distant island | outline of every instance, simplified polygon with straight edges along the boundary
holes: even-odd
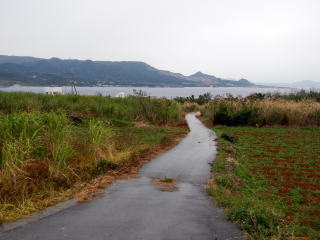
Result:
[[[137,86],[160,87],[205,87],[209,86],[216,87],[256,87],[259,86],[245,79],[241,79],[238,81],[222,79],[217,77],[199,72],[189,76],[157,69],[143,62],[129,61],[118,61],[120,62],[106,61],[76,60],[54,58],[48,59],[29,57],[0,55],[0,86],[11,86],[17,84],[27,86],[61,86],[70,85],[70,81],[74,81],[77,86]]]

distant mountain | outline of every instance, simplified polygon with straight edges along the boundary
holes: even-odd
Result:
[[[5,86],[15,85],[13,84],[40,86],[56,86],[69,85],[72,78],[76,81],[76,85],[81,86],[98,86],[109,85],[132,86],[168,86],[172,87],[193,86],[235,87],[241,87],[256,86],[244,78],[238,81],[226,80],[198,72],[190,76],[185,76],[181,74],[157,69],[143,62],[125,61],[120,62],[104,61],[78,60],[64,60],[57,58],[45,59],[30,57],[24,57],[0,55],[0,85]]]
[[[295,82],[291,84],[290,85],[294,87],[299,87],[314,88],[320,88],[320,82],[319,82],[308,80],[305,81]]]
[[[21,64],[25,63],[38,61],[42,59],[40,58],[38,58],[26,56],[14,56],[0,55],[0,64],[7,63],[12,63]]]
[[[199,71],[199,72],[189,76],[189,80],[193,81],[198,82],[204,85],[208,85],[218,87],[249,87],[254,86],[256,85],[252,83],[245,79],[240,79],[239,81],[220,79],[222,78],[218,78],[212,75],[208,75],[203,73]]]
[[[269,83],[264,85],[267,85],[281,87],[299,88],[320,88],[320,82],[313,81],[309,80],[304,80],[306,81],[302,81],[290,83]]]

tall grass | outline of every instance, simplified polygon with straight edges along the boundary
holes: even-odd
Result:
[[[320,103],[310,100],[297,101],[281,99],[261,99],[263,100],[255,99],[254,100],[248,99],[216,99],[208,103],[201,111],[205,118],[209,119],[212,123],[217,125],[238,126],[274,125],[295,126],[320,126]]]
[[[104,126],[102,122],[93,120],[90,120],[88,127],[88,130],[89,144],[88,148],[91,153],[93,158],[96,162],[100,160],[107,160],[109,161],[113,159],[113,152],[114,146],[111,140],[112,134],[113,134],[111,129]]]
[[[273,93],[254,93],[249,96],[245,98],[249,99],[282,99],[298,101],[309,100],[320,102],[320,91],[319,89],[315,89],[307,90],[302,89],[298,91],[294,91],[287,93],[281,93],[277,92]]]
[[[35,120],[33,115],[21,114],[23,115],[15,116],[11,115],[7,116],[0,116],[0,146],[2,146],[2,150],[0,156],[0,168],[6,170],[7,176],[13,176],[16,168],[17,170],[24,161],[29,158],[33,150],[33,148],[38,138],[38,134],[41,128],[37,121]]]
[[[41,94],[27,93],[14,93],[0,92],[0,113],[7,114],[26,112],[62,112],[70,115],[74,115],[84,117],[110,117],[118,119],[134,120],[166,123],[174,122],[180,118],[178,103],[167,99],[154,99],[147,97],[109,98],[111,97],[91,96],[59,95],[55,96]]]
[[[91,121],[80,126],[76,126],[66,115],[57,113],[15,113],[17,114],[0,115],[0,202],[8,201],[31,194],[41,187],[46,186],[60,187],[72,183],[77,179],[82,178],[81,174],[86,177],[90,171],[96,167],[98,154],[110,159],[109,154],[112,150],[104,151],[104,146],[113,146],[109,137],[111,132],[108,125]]]

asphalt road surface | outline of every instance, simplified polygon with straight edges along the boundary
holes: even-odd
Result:
[[[21,240],[56,240],[60,239],[77,240],[104,240],[108,239],[117,240],[185,240],[191,239],[198,240],[210,239],[220,240],[246,239],[236,225],[226,220],[222,210],[216,207],[213,200],[208,197],[203,186],[210,177],[210,168],[209,164],[214,159],[216,152],[214,133],[203,125],[193,114],[188,114],[186,118],[191,131],[188,136],[179,143],[176,147],[145,164],[140,173],[142,177],[135,179],[119,181],[107,189],[104,197],[95,199],[86,203],[76,204],[40,219],[5,232],[0,230],[0,239]],[[160,191],[161,186],[152,184],[154,178],[178,178],[182,180],[171,191]]]

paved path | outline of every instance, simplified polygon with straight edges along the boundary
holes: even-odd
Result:
[[[208,197],[203,186],[210,177],[210,168],[209,163],[214,159],[216,152],[214,133],[203,125],[193,114],[187,114],[187,120],[191,131],[188,136],[179,143],[176,147],[161,155],[145,165],[141,170],[141,178],[119,181],[107,189],[105,197],[95,199],[91,202],[74,205],[49,216],[4,233],[0,233],[0,239],[21,240],[56,240],[60,239],[85,240],[185,240],[192,239],[199,240],[208,239],[217,240],[246,239],[235,225],[225,219],[222,210],[215,207],[213,200]],[[153,178],[177,178],[181,180],[173,192],[164,192],[159,190],[160,186],[151,184]]]

